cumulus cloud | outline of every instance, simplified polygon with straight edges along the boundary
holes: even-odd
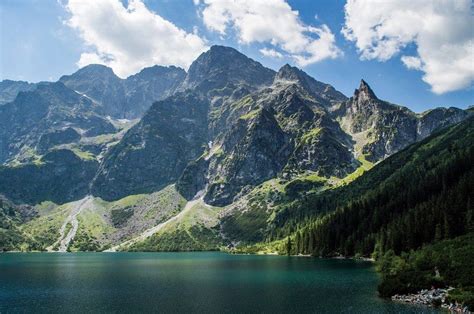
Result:
[[[71,15],[66,22],[69,26],[77,30],[90,50],[81,55],[78,65],[82,66],[92,63],[100,63],[112,67],[116,74],[123,77],[133,74],[145,67],[157,64],[162,65],[175,65],[187,68],[194,59],[207,48],[206,42],[195,32],[189,33],[173,24],[147,8],[141,0],[130,0],[125,8],[120,0],[97,0],[93,1],[75,0],[69,0],[64,6]]]
[[[283,58],[283,55],[279,52],[273,49],[263,48],[258,51],[263,55],[267,57],[276,58],[278,59]]]
[[[327,59],[335,59],[342,55],[342,51],[337,47],[334,35],[326,25],[318,27],[307,25],[300,20],[298,11],[293,10],[284,0],[204,0],[198,1],[205,26],[209,29],[225,36],[230,29],[237,35],[239,42],[244,44],[263,43],[274,46],[288,54],[300,67]],[[266,56],[271,54],[267,47],[259,51]]]
[[[354,42],[361,55],[361,59],[385,61],[403,52],[404,48],[411,44],[416,46],[417,56],[401,56],[401,60],[407,68],[424,71],[423,80],[430,85],[433,92],[438,94],[461,89],[471,86],[474,79],[474,41],[472,27],[471,0],[445,1],[421,0],[382,1],[372,0],[348,0],[345,6],[345,25],[341,32],[347,39]]]
[[[409,56],[403,56],[402,55],[401,60],[408,69],[421,70],[422,70],[422,65],[423,67],[422,61],[419,57]]]

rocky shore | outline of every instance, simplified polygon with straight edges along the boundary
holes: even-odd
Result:
[[[454,313],[471,313],[468,308],[456,303],[449,303],[447,297],[449,292],[455,288],[449,287],[451,288],[443,289],[438,288],[436,289],[424,289],[415,294],[410,294],[402,295],[396,294],[391,297],[392,301],[408,303],[421,305],[441,307],[450,311]]]

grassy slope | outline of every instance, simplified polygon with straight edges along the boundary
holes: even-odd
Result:
[[[223,208],[205,205],[200,201],[192,207],[182,216],[178,219],[171,222],[158,232],[144,241],[136,244],[128,249],[132,251],[183,251],[206,250],[217,250],[223,245],[223,241],[220,236],[219,231],[219,214]]]
[[[382,296],[412,292],[435,285],[452,285],[459,288],[449,294],[452,299],[473,306],[474,294],[473,279],[474,267],[474,238],[473,187],[474,117],[467,121],[439,132],[419,143],[413,145],[384,161],[350,184],[341,186],[293,203],[293,212],[285,214],[286,220],[280,219],[282,229],[287,229],[278,239],[251,245],[242,245],[236,251],[254,253],[263,252],[270,253],[328,255],[338,253],[349,255],[366,255],[374,252],[383,280],[379,290]],[[334,209],[327,214],[317,208],[321,204],[325,202],[326,206],[332,205]]]
[[[169,219],[177,214],[184,208],[186,201],[176,190],[172,184],[162,190],[151,194],[132,195],[113,202],[106,202],[99,198],[94,198],[92,206],[84,209],[78,216],[79,227],[75,238],[71,243],[69,250],[74,251],[99,251],[133,237],[151,227]],[[56,242],[59,236],[59,230],[72,208],[71,203],[59,205],[52,202],[42,202],[34,207],[38,213],[36,217],[23,224],[17,222],[8,228],[0,228],[0,242],[3,250],[43,250]],[[123,212],[131,214],[123,216]]]

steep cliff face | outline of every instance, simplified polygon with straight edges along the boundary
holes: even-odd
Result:
[[[234,89],[240,85],[255,87],[271,84],[275,72],[269,69],[264,67],[259,63],[247,57],[233,48],[221,46],[212,46],[210,50],[200,55],[191,65],[185,80],[180,88],[181,90],[192,89],[196,89],[206,93],[214,90],[223,88]]]
[[[141,117],[147,109],[151,106],[153,102],[163,99],[173,94],[177,88],[183,81],[186,73],[183,69],[173,66],[169,67],[155,66],[143,69],[142,71],[125,79],[122,79],[115,75],[112,69],[102,65],[89,65],[70,75],[61,77],[60,81],[68,87],[89,98],[93,101],[101,105],[103,115],[109,115],[116,118],[126,118],[130,119]]]
[[[4,167],[0,166],[0,191],[8,198],[18,203],[35,204],[45,201],[52,201],[58,203],[64,203],[82,198],[89,193],[89,183],[93,178],[98,168],[98,162],[93,159],[84,159],[69,150],[55,150],[42,157],[40,161],[34,164],[28,164],[15,167]]]
[[[209,179],[209,187],[204,200],[213,205],[226,205],[232,202],[235,196],[245,188],[249,188],[276,176],[283,168],[290,152],[290,138],[279,126],[273,115],[269,110],[262,108],[239,118],[230,131],[226,133],[222,142],[221,151],[211,157],[211,166],[208,173]]]
[[[228,126],[224,123],[214,128],[211,120],[221,120],[221,116],[215,114],[219,106],[239,99],[253,90],[257,90],[262,86],[271,82],[275,73],[231,48],[217,46],[213,46],[209,51],[203,54],[192,64],[183,84],[179,88],[180,92],[160,102],[154,104],[139,123],[126,134],[119,144],[106,155],[100,171],[94,183],[94,193],[108,199],[113,199],[133,193],[154,191],[176,181],[181,175],[187,164],[200,156],[210,141],[223,134]],[[191,192],[183,192],[190,198],[195,191],[194,187]],[[189,182],[183,185],[198,186]]]
[[[285,65],[277,74],[271,86],[258,90],[234,102],[224,102],[217,113],[211,112],[212,121],[218,125],[221,132],[210,141],[208,149],[203,157],[187,167],[177,186],[183,188],[186,198],[196,193],[198,188],[206,190],[205,201],[213,205],[228,205],[257,185],[271,178],[282,176],[288,179],[308,171],[324,176],[342,176],[355,170],[358,164],[350,150],[350,137],[341,130],[338,124],[332,121],[326,109],[334,101],[324,96],[314,97],[316,88],[323,84],[311,79],[302,71]],[[319,90],[328,90],[328,84]]]
[[[363,154],[368,160],[375,162],[387,157],[416,141],[424,138],[435,130],[460,121],[467,116],[467,112],[459,109],[436,109],[421,115],[416,114],[407,108],[378,99],[375,94],[366,82],[362,80],[359,89],[355,90],[354,95],[348,101],[344,102],[336,112],[336,117],[340,122],[343,129],[353,137],[356,143],[355,149],[358,154]]]
[[[40,144],[40,150],[44,152],[56,144],[55,140],[67,142],[71,139],[62,138],[51,141],[46,139],[56,136],[50,134],[57,134],[71,128],[80,135],[91,136],[116,132],[115,128],[111,122],[97,113],[101,110],[99,105],[71,90],[59,82],[39,85],[34,91],[20,92],[15,101],[4,105],[0,107],[0,164],[14,159],[27,162],[34,160],[37,153],[36,146]],[[77,134],[73,137],[77,139]]]
[[[155,103],[140,122],[129,130],[124,136],[122,140],[107,153],[93,184],[93,194],[106,199],[116,199],[127,195],[155,191],[177,180],[187,163],[196,158],[202,153],[207,137],[207,117],[208,105],[200,96],[190,93],[174,95],[166,100]]]
[[[125,96],[125,106],[123,116],[127,118],[133,118],[142,116],[155,101],[162,100],[174,94],[177,89],[183,81],[186,76],[186,72],[180,68],[172,66],[169,67],[157,66],[146,68],[138,73],[127,78],[124,82],[126,95]]]
[[[73,90],[101,106],[102,112],[103,115],[119,116],[124,107],[124,100],[125,90],[121,79],[117,76],[115,74],[111,68],[102,65],[95,64],[84,67],[71,75],[62,76],[59,81],[69,88]]]
[[[435,131],[441,128],[446,127],[453,124],[458,123],[463,120],[468,116],[468,112],[457,108],[449,107],[451,108],[436,108],[428,111],[421,114],[418,120],[417,129],[417,141],[425,138]]]
[[[275,76],[274,81],[274,85],[279,83],[284,84],[292,83],[300,86],[308,92],[320,105],[328,106],[333,103],[337,102],[341,102],[347,100],[347,97],[330,85],[318,81],[311,77],[303,71],[295,67],[286,64],[281,68]]]
[[[19,92],[26,91],[30,91],[36,88],[37,84],[30,83],[23,81],[4,80],[0,82],[0,106],[7,103],[14,101]]]

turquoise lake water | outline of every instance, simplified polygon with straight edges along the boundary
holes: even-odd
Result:
[[[0,313],[33,312],[90,313],[129,312],[189,313],[439,313],[432,309],[395,303],[378,298],[376,288],[379,278],[370,262],[275,256],[230,255],[221,253],[0,253]]]

